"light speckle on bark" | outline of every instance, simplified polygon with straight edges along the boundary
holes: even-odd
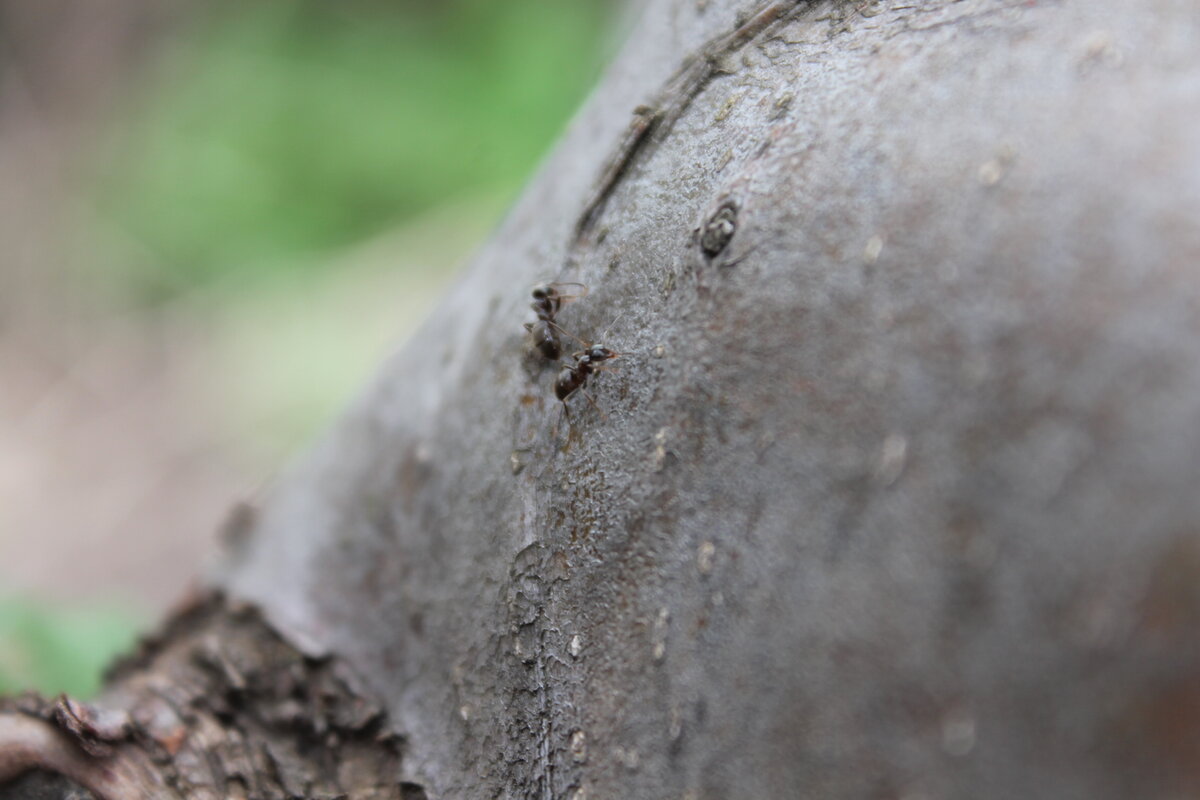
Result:
[[[431,320],[305,461],[287,474],[218,582],[255,604],[310,657],[350,663],[406,744],[397,776],[435,797],[1122,797],[1199,792],[1200,536],[1200,227],[1200,18],[1175,0],[1059,2],[747,3],[651,1],[642,24],[504,225]],[[588,384],[595,399],[558,424],[552,373],[525,358],[528,286],[549,277],[589,284],[590,294],[563,314],[573,333],[590,339],[617,318],[609,343],[630,355]],[[715,219],[714,214],[736,197],[736,220]]]
[[[245,557],[222,578],[233,591],[262,603],[274,620],[355,663],[412,745],[402,769],[436,796],[762,797],[989,796],[1117,797],[1200,787],[1186,732],[1200,731],[1183,679],[1197,665],[1189,598],[1159,564],[1200,535],[1197,340],[1200,74],[1197,19],[1177,4],[964,2],[709,4],[658,1],[501,231],[419,337],[276,494]],[[525,287],[545,278],[586,282],[591,293],[562,314],[565,328],[590,340],[619,318],[606,342],[629,355],[588,384],[602,413],[585,402],[560,422],[549,370],[523,368]],[[435,455],[400,502],[394,482],[405,453],[424,441]]]

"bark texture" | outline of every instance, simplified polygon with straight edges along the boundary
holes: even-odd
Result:
[[[254,603],[310,663],[351,665],[365,697],[376,698],[402,748],[373,765],[431,798],[1021,797],[1104,798],[1187,796],[1200,792],[1200,232],[1200,11],[1183,0],[798,2],[655,0],[622,54],[517,206],[426,326],[301,465],[286,475],[213,580],[241,602]],[[556,368],[533,357],[521,330],[537,280],[583,281],[592,291],[558,316],[570,332],[625,352],[621,371],[596,375],[564,419],[551,390]]]
[[[383,708],[363,695],[345,665],[334,660],[307,658],[279,637],[251,606],[227,602],[220,594],[204,594],[178,611],[159,634],[143,641],[138,652],[115,665],[108,676],[109,688],[96,705],[62,697],[50,702],[32,694],[6,701],[0,721],[0,741],[10,746],[37,735],[40,745],[31,755],[42,772],[23,776],[5,797],[28,797],[42,791],[54,796],[68,793],[61,781],[55,786],[53,772],[70,779],[75,795],[111,800],[118,798],[363,798],[367,800],[424,800],[421,788],[398,781],[403,740],[386,727]],[[10,754],[0,761],[0,779],[16,773]]]

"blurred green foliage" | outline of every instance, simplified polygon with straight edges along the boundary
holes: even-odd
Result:
[[[11,598],[0,599],[0,692],[34,689],[46,694],[66,692],[78,697],[87,697],[98,689],[102,670],[115,655],[131,646],[141,622],[134,614],[115,608],[80,608],[68,609]]]
[[[295,373],[263,402],[233,398],[250,420],[235,427],[241,443],[251,428],[270,441],[261,419],[290,420],[281,396],[297,396],[295,416],[275,438],[297,436],[342,402],[339,394],[361,379],[336,380],[335,367],[360,370],[353,353],[373,353],[306,316],[307,297],[288,286],[305,282],[329,296],[313,272],[341,264],[337,252],[383,232],[401,230],[389,245],[403,248],[394,269],[412,269],[413,262],[442,263],[430,248],[457,255],[492,222],[549,147],[600,71],[613,0],[392,0],[300,0],[284,3],[225,2],[178,6],[186,17],[165,33],[137,86],[113,110],[112,134],[98,144],[89,197],[96,212],[83,260],[94,287],[148,303],[169,300],[235,276],[239,279],[211,294],[219,299],[210,338],[225,370],[223,393],[236,396],[239,382],[227,374]],[[130,645],[141,620],[126,612],[93,608],[64,609],[31,601],[0,598],[0,692],[26,688],[88,696],[97,689],[103,664]],[[262,344],[239,318],[270,334],[304,328],[310,336]],[[359,309],[374,286],[346,293],[346,305]],[[403,230],[406,223],[429,233],[418,236]],[[309,270],[304,282],[292,280],[298,270]],[[322,359],[314,340],[332,352]]]
[[[513,195],[598,75],[611,3],[607,0],[444,0],[437,2],[313,1],[281,3],[216,3],[194,8],[191,24],[165,48],[104,162],[96,196],[100,213],[142,256],[127,278],[144,299],[168,297],[176,290],[249,268],[262,272],[320,268],[324,252],[385,230],[436,204],[468,194]]]

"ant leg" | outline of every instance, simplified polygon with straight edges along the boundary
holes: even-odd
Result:
[[[594,399],[580,386],[579,390],[598,412],[603,419],[607,421],[608,417],[598,405]]]
[[[560,333],[574,340],[578,343],[583,345],[585,349],[590,346],[590,343],[567,331],[555,322],[552,320],[545,320],[549,326],[556,330]]]
[[[558,429],[559,425],[565,418],[569,428],[571,423],[569,412],[569,407],[565,401],[561,401],[561,405],[560,412],[555,421],[552,427],[551,434],[551,439],[556,442],[558,438]]]

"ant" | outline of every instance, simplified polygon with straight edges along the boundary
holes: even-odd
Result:
[[[588,286],[578,283],[539,283],[533,287],[532,294],[534,301],[531,306],[537,316],[537,323],[525,323],[524,328],[531,333],[534,346],[546,360],[556,361],[561,357],[563,349],[558,333],[566,333],[554,320],[563,305],[588,295]],[[563,293],[561,289],[576,289],[574,294]]]
[[[605,416],[595,401],[584,389],[589,377],[598,371],[605,369],[615,369],[615,367],[607,367],[600,366],[606,361],[617,358],[624,354],[613,350],[601,344],[592,344],[579,340],[586,348],[573,354],[576,363],[564,365],[555,381],[554,388],[556,397],[563,405],[564,412],[569,416],[567,400],[577,391],[583,394],[602,416]],[[607,335],[608,328],[602,337]]]
[[[595,401],[583,390],[588,378],[602,367],[597,366],[605,361],[619,357],[621,353],[612,350],[602,345],[591,345],[586,350],[573,354],[576,364],[564,366],[559,373],[554,385],[556,397],[566,406],[566,401],[574,392],[579,391],[595,406]]]

